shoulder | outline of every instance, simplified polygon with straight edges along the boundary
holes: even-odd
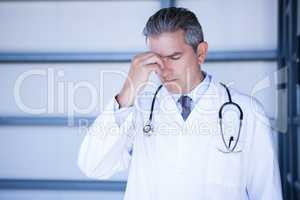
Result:
[[[245,118],[251,121],[253,120],[253,122],[258,120],[268,125],[271,125],[268,117],[266,114],[266,112],[263,103],[260,101],[255,97],[248,94],[244,93],[233,87],[228,86],[229,90],[232,96],[232,101],[239,105],[240,106],[242,110],[244,115],[244,120]]]
[[[235,88],[231,87],[229,87],[229,89],[232,95],[232,100],[236,102],[237,103],[241,104],[245,109],[249,110],[250,109],[253,113],[254,111],[263,114],[265,113],[264,108],[264,107],[261,101],[260,101],[255,97],[248,94],[242,92]]]
[[[264,106],[261,101],[260,101],[255,97],[249,94],[242,92],[238,89],[228,84],[224,85],[229,89],[229,92],[231,96],[232,101],[240,106],[243,112],[245,118],[248,117],[254,117],[265,118],[266,114]],[[217,80],[213,78],[213,82],[216,86],[216,88],[218,95],[223,103],[228,101],[228,95],[225,88],[221,83],[225,83],[223,81]]]

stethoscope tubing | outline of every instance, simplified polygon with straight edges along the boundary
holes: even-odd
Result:
[[[152,122],[153,113],[156,97],[158,93],[162,87],[163,85],[161,84],[157,89],[152,100],[150,113],[149,118],[144,127],[143,126],[143,131],[147,136],[151,136],[151,132],[153,131]]]
[[[232,101],[231,95],[228,88],[225,84],[221,83],[220,83],[226,90],[228,98],[228,101],[226,102],[220,107],[219,112],[219,123],[220,127],[221,135],[222,140],[226,148],[226,151],[218,149],[222,152],[225,153],[230,153],[234,152],[234,151],[237,146],[240,136],[243,118],[243,112],[240,106],[236,103]],[[234,140],[233,136],[231,137],[230,138],[229,144],[226,143],[224,134],[223,129],[223,122],[222,124],[223,118],[222,112],[225,107],[230,105],[231,105],[235,106],[238,109],[240,114],[239,119],[239,128],[237,138],[235,139],[236,141],[233,147],[231,148],[230,149],[231,141]],[[156,97],[163,85],[161,84],[157,89],[154,95],[152,100],[150,113],[148,121],[146,123],[143,128],[143,132],[148,136],[151,136],[151,132],[153,131],[152,123],[153,113]]]

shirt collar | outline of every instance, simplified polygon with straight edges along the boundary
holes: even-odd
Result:
[[[210,81],[211,77],[204,71],[202,71],[203,75],[204,75],[204,79],[190,92],[186,94],[171,94],[176,103],[182,95],[186,95],[193,99],[194,104],[199,99],[201,95],[203,95],[209,86]]]

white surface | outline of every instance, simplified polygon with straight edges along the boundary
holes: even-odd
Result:
[[[8,2],[0,2],[0,22],[1,26],[0,39],[0,51],[39,52],[53,52],[70,51],[74,52],[103,51],[131,51],[143,49],[145,42],[142,34],[142,30],[146,21],[151,14],[159,8],[159,1],[57,1],[32,1]]]
[[[127,51],[141,51],[146,49],[143,37],[141,33],[146,21],[159,7],[160,1],[73,1],[19,1],[11,2],[0,2],[0,51],[27,52],[71,52],[110,51],[118,52]],[[0,127],[0,178],[40,178],[87,179],[79,171],[75,162],[77,157],[78,148],[83,137],[76,128],[52,127]],[[215,1],[203,0],[199,1],[181,0],[176,5],[187,7],[194,11],[203,27],[205,38],[209,44],[209,51],[216,51],[277,49],[277,0],[237,0]],[[54,92],[54,112],[50,115],[66,115],[66,110],[58,113],[58,102],[65,102],[58,98],[57,87],[59,83],[87,81],[96,87],[99,95],[97,101],[99,106],[94,108],[87,114],[81,115],[97,115],[113,94],[119,90],[124,80],[115,74],[107,76],[103,79],[99,78],[99,71],[110,70],[127,72],[130,63],[100,64],[59,64],[0,64],[0,93],[1,97],[0,111],[1,115],[26,115],[16,104],[13,92],[15,82],[22,73],[33,69],[44,70],[52,67],[56,73],[58,69],[64,71],[64,77],[56,76]],[[238,62],[236,63],[210,63],[203,66],[208,72],[227,83],[233,82],[241,91],[248,93],[252,91],[255,86],[267,77],[271,77],[271,86],[255,94],[264,105],[269,116],[276,116],[275,80],[272,78],[276,69],[276,62]],[[111,193],[40,191],[12,191],[1,190],[0,199],[121,199],[122,194]],[[27,79],[22,86],[21,94],[26,104],[35,108],[40,108],[47,105],[47,83],[44,76],[35,76],[31,79]],[[83,89],[78,89],[75,98],[76,106],[85,107],[90,103],[89,93]],[[122,174],[116,175],[114,179],[126,179],[126,171]],[[102,91],[100,82],[105,79],[108,86]]]
[[[1,87],[0,94],[6,97],[1,100],[0,109],[1,115],[23,115],[38,114],[36,111],[42,109],[39,115],[50,115],[54,116],[61,115],[95,115],[99,114],[104,105],[111,96],[119,92],[126,77],[130,63],[117,63],[113,64],[109,63],[99,64],[80,64],[71,63],[67,64],[0,64],[0,71],[1,77],[0,81]]]
[[[69,116],[91,116],[95,116],[101,112],[103,107],[113,95],[119,92],[127,75],[130,63],[100,64],[74,64],[0,64],[0,72],[1,76],[0,83],[3,87],[0,91],[1,96],[5,96],[0,105],[0,112],[3,115],[29,115],[30,113],[23,109],[22,103],[27,107],[32,108],[34,110],[42,108],[46,109],[40,115],[51,116],[66,116],[69,112]],[[275,81],[277,64],[274,62],[231,62],[229,63],[219,62],[217,63],[208,63],[204,64],[203,69],[219,79],[245,93],[252,94],[260,100],[266,108],[268,116],[274,117],[277,115],[276,110],[276,79]],[[29,76],[24,80],[17,91],[17,97],[19,93],[22,104],[18,103],[16,96],[14,96],[14,89],[17,84],[17,80],[21,80],[22,74],[35,72],[31,70],[40,70],[46,74]],[[261,85],[260,84],[267,79],[269,84],[264,90],[256,91],[256,87]],[[90,85],[92,89],[85,87],[76,89],[75,85],[82,85],[83,83]],[[48,81],[48,76],[52,70],[54,77],[53,81]],[[51,95],[51,89],[48,90],[47,82],[53,86],[53,95]],[[64,92],[59,93],[59,85],[65,87]],[[74,92],[67,85],[71,83],[73,84]],[[93,91],[97,92],[93,100]],[[62,76],[59,75],[61,71],[65,74]],[[75,111],[79,108],[79,112]]]
[[[80,171],[77,165],[77,160],[79,148],[86,131],[85,127],[80,128],[56,127],[29,127],[0,127],[0,160],[2,160],[0,167],[0,178],[48,179],[87,179]],[[111,179],[119,179],[121,180],[126,179],[127,175],[126,171],[116,175]]]
[[[210,50],[246,50],[269,49],[277,49],[277,43],[277,0],[228,0],[224,1],[216,0],[201,0],[197,1],[191,0],[179,0],[176,4],[179,6],[186,7],[195,12],[202,27],[204,32],[204,38],[208,41]]]

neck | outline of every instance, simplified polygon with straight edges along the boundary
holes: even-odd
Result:
[[[197,73],[195,73],[195,76],[191,77],[191,79],[188,83],[184,89],[183,87],[182,93],[189,93],[201,83],[204,79],[204,75],[201,70]]]

